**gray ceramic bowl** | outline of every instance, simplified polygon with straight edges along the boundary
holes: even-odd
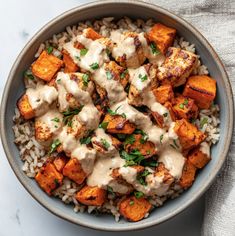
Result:
[[[27,190],[37,201],[54,214],[74,223],[97,229],[114,231],[133,230],[147,227],[158,224],[178,214],[201,196],[210,185],[219,171],[226,157],[229,147],[232,135],[233,119],[233,102],[231,88],[228,77],[220,60],[212,48],[202,35],[194,28],[182,19],[160,7],[137,1],[102,1],[81,6],[66,12],[56,18],[43,27],[29,42],[21,52],[15,62],[10,72],[3,96],[1,108],[1,135],[4,148],[11,167],[20,181]],[[17,148],[13,141],[14,137],[12,129],[13,124],[12,119],[17,100],[24,90],[22,76],[22,72],[31,64],[34,59],[34,55],[40,43],[51,37],[54,34],[63,31],[65,27],[87,19],[93,19],[106,16],[121,17],[125,15],[135,18],[152,18],[169,26],[177,29],[178,34],[182,36],[188,41],[196,45],[197,53],[200,54],[203,62],[208,68],[211,74],[217,81],[217,87],[218,89],[216,101],[220,106],[221,110],[220,118],[221,120],[221,136],[220,140],[212,149],[212,160],[197,177],[195,182],[192,187],[178,198],[168,202],[162,207],[152,212],[148,218],[136,223],[130,223],[122,220],[116,224],[112,216],[106,215],[98,217],[93,216],[86,213],[82,214],[77,214],[73,212],[72,207],[65,205],[57,199],[48,197],[37,185],[34,181],[28,178],[21,169],[22,165]]]

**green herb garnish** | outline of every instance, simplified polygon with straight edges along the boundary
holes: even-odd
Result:
[[[162,141],[164,136],[163,133],[160,137],[160,142],[162,145]]]
[[[61,79],[57,79],[56,81],[59,85],[61,83]]]
[[[81,58],[79,56],[75,56],[75,58],[79,61],[81,61]]]
[[[99,64],[97,63],[92,63],[90,66],[91,69],[95,70],[99,68]]]
[[[132,205],[130,206],[134,205],[134,201],[132,199],[129,203],[129,205]]]
[[[129,153],[125,152],[127,151],[122,150],[120,154],[122,158],[126,160],[126,162],[125,166],[130,166],[134,165],[139,164],[145,159],[143,155],[137,150],[133,150]]]
[[[173,142],[175,146],[175,147],[179,148],[179,147],[175,139],[174,138]]]
[[[166,117],[168,116],[168,113],[164,113],[163,116]]]
[[[88,86],[89,80],[89,75],[87,74],[83,74],[82,78],[84,86]]]
[[[106,49],[106,53],[109,57],[111,53],[109,49]]]
[[[82,144],[86,144],[87,145],[91,143],[91,136],[86,137],[82,138],[80,140],[81,145]]]
[[[47,49],[47,53],[50,54],[53,52],[53,47],[52,46],[48,46]]]
[[[30,79],[30,80],[34,80],[35,78],[32,73],[31,71],[25,71],[24,73],[24,77]]]
[[[81,49],[80,52],[80,56],[83,56],[87,54],[88,50],[89,49],[83,48],[85,49]]]
[[[135,191],[134,194],[137,199],[142,198],[144,195],[144,193],[140,191]]]
[[[125,144],[123,145],[132,144],[135,142],[135,138],[133,134],[129,135],[128,135],[125,140],[124,143]]]
[[[184,104],[180,104],[179,107],[179,108],[184,109]]]
[[[110,143],[105,139],[101,138],[101,142],[103,146],[104,146],[106,150],[110,147]]]
[[[141,185],[142,185],[146,186],[147,184],[146,183],[146,179],[145,181],[146,177],[147,176],[151,173],[146,169],[141,173],[140,172],[137,176],[137,179]]]
[[[141,81],[142,82],[143,82],[148,79],[147,75],[142,76],[140,73],[139,76],[138,76]]]
[[[103,123],[99,124],[99,128],[104,128],[102,129],[106,130],[109,123],[110,122],[101,122]]]
[[[60,185],[59,180],[56,178],[54,179],[54,183],[57,189]]]
[[[108,193],[113,194],[111,195],[115,196],[115,194],[112,187],[108,186],[107,185],[107,189]]]
[[[113,76],[111,72],[110,71],[106,71],[106,76],[108,80],[111,80]]]
[[[83,106],[83,105],[78,108],[71,110],[70,108],[66,111],[61,113],[65,116],[64,117],[63,120],[64,124],[69,124],[67,123],[71,120],[74,115],[76,115],[82,110]]]
[[[55,139],[51,145],[51,147],[49,153],[50,154],[56,151],[57,148],[61,143],[59,139]]]
[[[123,71],[120,76],[121,79],[125,78],[126,74],[128,73],[128,69],[127,69]]]
[[[51,121],[58,122],[60,122],[60,119],[58,117],[54,117],[56,118],[51,119]]]
[[[114,116],[115,115],[121,115],[122,117],[126,119],[126,114],[124,113],[120,114],[117,112],[118,110],[121,106],[120,106],[114,111],[108,108],[107,111],[110,115]]]
[[[200,128],[202,129],[204,125],[208,123],[208,118],[204,117],[200,122]]]
[[[150,47],[151,49],[153,54],[155,55],[159,55],[160,54],[160,50],[159,50],[154,42],[152,42],[150,43]]]
[[[117,134],[117,137],[122,140],[124,140],[126,138],[126,134]]]

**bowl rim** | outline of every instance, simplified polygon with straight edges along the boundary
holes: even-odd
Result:
[[[197,29],[185,20],[173,13],[157,5],[150,3],[139,1],[119,0],[117,1],[109,0],[103,1],[96,1],[80,5],[64,12],[52,19],[37,31],[26,44],[19,54],[14,62],[10,71],[3,91],[0,112],[0,133],[3,147],[9,163],[16,176],[21,183],[31,196],[45,208],[55,215],[63,219],[73,223],[79,225],[94,229],[109,231],[126,231],[142,229],[162,223],[177,215],[191,205],[195,201],[209,188],[222,166],[226,158],[231,142],[233,130],[232,128],[228,130],[226,138],[228,142],[226,142],[216,167],[209,177],[205,181],[195,196],[194,196],[188,201],[183,204],[176,210],[158,219],[154,219],[150,222],[142,222],[138,225],[130,225],[114,228],[96,225],[67,215],[59,212],[56,208],[50,205],[40,197],[37,197],[20,175],[20,169],[14,162],[14,158],[11,154],[7,141],[6,133],[4,125],[5,121],[5,112],[8,98],[10,91],[10,86],[14,78],[15,71],[19,62],[23,56],[35,41],[39,35],[43,34],[48,29],[58,22],[72,14],[81,10],[86,10],[97,7],[97,6],[114,4],[135,5],[154,10],[166,15],[178,22],[194,34],[196,34],[200,42],[207,47],[209,52],[214,56],[214,59],[220,70],[223,76],[222,76],[227,94],[228,112],[228,127],[233,127],[233,118],[234,116],[233,111],[234,105],[232,89],[227,73],[223,64],[219,57],[208,41],[205,38]]]

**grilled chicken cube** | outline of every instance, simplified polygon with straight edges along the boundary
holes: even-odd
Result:
[[[71,158],[64,167],[63,170],[63,175],[66,176],[78,184],[82,184],[86,178],[87,176],[87,175],[82,168],[81,164],[79,162],[76,158]]]
[[[121,115],[116,115],[106,114],[104,118],[103,123],[107,123],[107,127],[106,130],[108,133],[121,134],[132,134],[134,131],[136,127],[135,124],[130,123],[128,120]]]
[[[176,33],[176,30],[173,28],[168,27],[160,23],[156,23],[151,29],[148,34],[148,39],[152,42],[154,42],[157,47],[161,52],[163,54],[165,54],[168,48],[173,44]]]
[[[45,51],[43,51],[40,55],[38,59],[32,64],[32,73],[39,78],[47,82],[48,82],[53,78],[56,73],[63,65],[63,61],[54,56],[49,54]]]
[[[174,130],[177,135],[178,135],[179,139],[181,145],[183,150],[186,151],[191,149],[197,146],[202,142],[203,142],[206,137],[206,135],[199,130],[198,131],[197,127],[190,123],[185,119],[180,119],[182,120],[177,120],[175,123]]]
[[[21,115],[25,118],[23,119],[27,119],[27,120],[32,118],[35,117],[35,112],[31,106],[29,102],[29,100],[27,94],[25,94],[18,100],[17,105]]]
[[[92,187],[93,186],[84,186],[76,195],[76,199],[81,203],[85,205],[92,206],[102,206],[104,203],[106,199],[106,190],[103,189],[96,186]]]
[[[53,190],[54,190],[59,187],[62,183],[63,179],[63,175],[57,171],[55,167],[52,163],[48,162],[44,164],[36,175],[35,178],[36,181],[43,190],[49,195],[51,195]]]
[[[170,84],[175,87],[179,86],[185,83],[187,79],[195,67],[196,67],[198,59],[196,55],[190,52],[177,48],[173,47],[169,48],[166,54],[166,58],[163,64],[158,68],[158,72],[157,76],[158,78],[161,83],[166,84]]]
[[[155,95],[156,101],[162,104],[164,104],[168,101],[171,101],[173,99],[174,95],[174,93],[171,85],[167,84],[166,85],[162,85],[156,88],[155,88],[152,90],[154,95]]]
[[[180,181],[179,182],[180,186],[183,188],[189,188],[193,183],[194,182],[197,168],[188,160],[187,159],[184,165]]]
[[[196,119],[198,115],[198,108],[193,99],[184,97],[185,96],[179,95],[173,100],[174,107],[173,105],[173,108],[176,115],[178,119],[184,118],[189,120],[190,119]]]
[[[66,73],[70,73],[78,71],[78,67],[76,63],[73,60],[69,54],[66,50],[64,50],[62,51],[63,57],[63,61],[65,66],[64,71]]]
[[[156,154],[156,149],[154,144],[146,139],[146,136],[142,134],[131,134],[126,140],[124,143],[124,147],[125,151],[129,153],[135,150],[137,150],[146,158],[148,158]]]
[[[120,202],[119,207],[119,211],[121,215],[125,218],[130,221],[135,222],[139,221],[145,217],[145,216],[150,210],[152,206],[145,198],[137,198],[134,196],[129,196],[131,197],[127,197]]]
[[[184,96],[194,99],[199,108],[204,109],[208,109],[215,98],[216,94],[216,81],[210,77],[208,76],[202,75],[198,75],[200,76],[191,76],[188,80],[185,86],[183,93]]]
[[[163,178],[163,183],[169,185],[174,182],[174,178],[167,169],[166,169],[164,164],[163,163],[159,163],[159,165],[158,165],[154,174],[154,175],[159,177],[162,178]]]

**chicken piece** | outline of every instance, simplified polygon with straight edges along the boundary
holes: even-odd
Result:
[[[158,68],[158,72],[157,75],[159,82],[160,80],[162,84],[170,84],[174,87],[177,87],[185,83],[188,77],[196,66],[197,64],[198,59],[196,55],[190,52],[177,48],[172,47],[170,48],[169,48],[166,54],[166,58],[163,64]]]
[[[101,38],[104,37],[96,32],[96,31],[89,27],[89,28],[84,29],[83,31],[83,35],[87,38],[94,40],[96,40]]]
[[[29,100],[27,94],[25,94],[18,100],[17,105],[21,115],[23,116],[23,118],[27,120],[35,117],[35,112],[31,106],[29,102]]]
[[[81,165],[77,159],[75,158],[71,158],[64,167],[63,170],[63,175],[66,176],[78,184],[82,184],[86,178],[87,176],[87,175],[83,170]]]
[[[129,196],[131,197],[127,197],[120,202],[119,207],[119,211],[121,215],[125,218],[130,221],[136,222],[139,221],[145,217],[145,216],[150,210],[152,206],[145,198],[137,198],[133,196]]]
[[[180,119],[182,120],[177,120],[175,123],[174,130],[177,135],[178,135],[179,139],[181,145],[183,150],[186,151],[191,149],[199,145],[206,137],[206,135],[199,130],[198,131],[197,127],[190,123],[185,119]]]
[[[157,102],[162,103],[160,104],[164,104],[168,101],[170,102],[173,98],[174,97],[174,93],[171,85],[167,84],[166,85],[162,85],[156,88],[155,88],[152,90]]]
[[[108,79],[113,79],[120,82],[124,88],[125,88],[129,80],[129,75],[128,71],[124,68],[120,66],[116,63],[113,61],[111,61],[105,64],[105,68]]]
[[[199,108],[204,109],[208,109],[215,98],[216,94],[216,81],[210,77],[208,76],[203,75],[200,75],[196,76],[191,76],[188,80],[185,86],[183,93],[184,96],[194,99]]]
[[[115,179],[123,179],[122,176],[119,171],[119,168],[115,168],[117,169],[113,169],[111,176]],[[137,174],[143,172],[145,168],[143,166],[139,165],[132,165],[134,166],[129,166],[130,168],[134,168],[137,172]]]
[[[38,59],[32,64],[32,73],[39,78],[47,82],[48,82],[53,78],[56,73],[63,65],[63,61],[54,56],[49,54],[45,51],[43,51],[40,55]]]
[[[193,99],[184,97],[185,96],[179,95],[173,100],[174,107],[173,105],[173,108],[175,113],[177,117],[177,118],[181,119],[182,118],[189,120],[190,119],[196,119],[199,113],[198,108]]]
[[[211,159],[207,154],[201,151],[200,147],[198,147],[191,151],[188,156],[188,160],[197,168],[200,169],[204,167]]]
[[[107,122],[108,123],[106,131],[109,133],[122,134],[132,134],[136,128],[135,125],[131,123],[127,120],[121,115],[114,115],[106,114],[104,118],[103,122]]]
[[[43,190],[49,195],[51,195],[53,190],[54,190],[60,186],[62,185],[63,177],[63,175],[57,171],[55,167],[52,163],[48,162],[44,164],[36,175],[35,178],[36,181]]]
[[[193,184],[195,177],[196,171],[196,167],[188,160],[186,160],[182,173],[181,179],[180,179],[179,183],[182,188],[188,188]]]
[[[92,206],[102,206],[106,200],[106,190],[103,189],[96,186],[93,187],[89,186],[84,186],[76,195],[76,199],[81,203],[85,205]]]
[[[163,178],[163,183],[167,184],[168,185],[169,185],[174,182],[174,178],[167,169],[166,169],[164,164],[163,163],[159,163],[159,165],[158,165],[154,174],[155,176],[159,176],[157,177]]]
[[[124,143],[124,147],[125,151],[129,153],[132,151],[137,150],[146,158],[148,158],[156,154],[156,152],[157,152],[154,144],[146,139],[147,136],[140,134],[130,134],[132,135],[128,137]]]
[[[63,61],[65,66],[64,71],[66,73],[70,73],[78,71],[78,67],[77,65],[70,56],[68,52],[65,50],[62,51],[63,57]]]
[[[168,27],[160,23],[156,23],[151,29],[148,34],[148,37],[149,41],[154,42],[157,47],[161,52],[163,54],[165,54],[168,48],[173,44],[176,33],[176,30],[173,28]]]
[[[67,156],[65,155],[66,154],[61,153],[57,154],[57,155],[53,162],[54,165],[58,172],[59,171],[61,174],[62,172],[64,167],[68,161],[69,160]]]

